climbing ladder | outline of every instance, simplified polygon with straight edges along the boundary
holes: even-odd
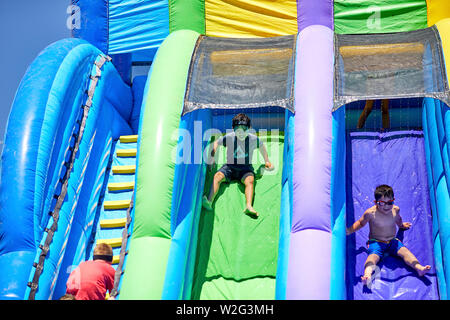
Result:
[[[133,195],[135,180],[136,159],[137,145],[137,135],[131,135],[127,136],[121,136],[116,144],[114,154],[112,165],[109,175],[107,189],[106,188],[103,204],[100,214],[94,241],[95,244],[102,243],[107,243],[111,245],[113,249],[113,267],[116,268],[119,261],[122,239],[123,230],[127,223],[127,214]]]

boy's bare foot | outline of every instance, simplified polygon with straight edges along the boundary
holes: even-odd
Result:
[[[247,206],[245,210],[244,209],[244,213],[253,217],[257,218],[259,215],[255,209],[251,206]]]
[[[415,266],[419,276],[423,276],[428,272],[430,271],[431,267],[430,265],[422,266],[422,265]]]
[[[203,196],[202,203],[202,205],[206,210],[211,211],[212,211],[212,202],[209,201],[206,196]]]

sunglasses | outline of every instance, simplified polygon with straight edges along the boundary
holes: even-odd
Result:
[[[235,131],[239,129],[244,130],[242,131],[246,131],[250,128],[244,125],[238,125],[233,128],[234,130]]]
[[[389,206],[394,204],[395,197],[394,199],[387,201],[377,200],[379,201],[375,200],[374,203],[381,206],[387,205]]]

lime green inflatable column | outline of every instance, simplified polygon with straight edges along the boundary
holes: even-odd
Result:
[[[121,299],[161,299],[171,239],[170,227],[171,223],[171,213],[172,193],[175,163],[173,157],[176,149],[177,141],[173,136],[179,126],[191,57],[199,34],[193,31],[181,30],[169,35],[158,50],[156,58],[153,63],[151,75],[147,84],[147,94],[144,98],[144,113],[141,126],[136,183],[136,194],[133,230],[119,297]]]

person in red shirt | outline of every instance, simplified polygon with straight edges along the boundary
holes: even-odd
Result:
[[[105,300],[107,291],[111,291],[114,285],[115,269],[111,266],[113,257],[112,247],[109,244],[101,243],[94,248],[93,260],[82,262],[75,270],[71,272],[66,284],[66,293],[75,296],[76,300]]]

